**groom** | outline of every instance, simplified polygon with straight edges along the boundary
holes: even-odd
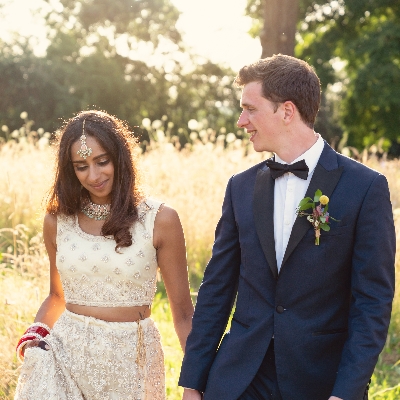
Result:
[[[320,82],[313,69],[305,62],[289,56],[276,55],[241,68],[235,83],[242,88],[241,106],[243,110],[237,125],[246,129],[256,151],[274,152],[274,157],[232,177],[228,183],[212,254],[200,288],[193,321],[193,328],[188,338],[179,384],[185,388],[183,399],[226,400],[340,400],[360,400],[368,398],[368,383],[386,339],[394,291],[395,234],[388,185],[383,175],[335,152],[313,129],[320,102]],[[319,246],[315,244],[316,230],[306,217],[297,216],[296,209],[301,199],[308,196],[313,198],[318,189],[329,198],[330,231],[321,230]],[[229,332],[224,334],[232,309],[233,313]]]

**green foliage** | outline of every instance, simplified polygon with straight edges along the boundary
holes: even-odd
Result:
[[[253,23],[249,31],[250,36],[254,38],[259,37],[263,26],[263,0],[247,0],[245,11],[246,15],[253,19]]]
[[[180,33],[176,30],[175,25],[179,15],[178,11],[169,0],[150,0],[146,1],[116,0],[112,1],[106,0],[91,0],[87,1],[75,0],[62,0],[63,10],[60,19],[60,13],[53,9],[47,16],[48,23],[52,28],[61,29],[65,29],[67,22],[72,21],[78,24],[82,37],[87,37],[89,33],[97,34],[99,28],[113,27],[116,36],[124,35],[133,47],[136,41],[150,42],[156,47],[159,45],[160,37],[166,38],[175,43],[179,43],[181,39]]]
[[[307,210],[308,209],[316,207],[313,201],[310,197],[304,197],[300,202],[298,208],[299,211]]]
[[[322,197],[322,191],[319,189],[318,188],[314,195],[314,202],[319,202],[320,200],[321,195]]]
[[[392,0],[342,0],[338,1],[316,0],[299,0],[298,42],[295,51],[296,56],[306,60],[315,67],[320,78],[325,93],[328,92],[328,98],[324,99],[315,128],[328,140],[333,141],[343,133],[348,135],[348,144],[359,149],[370,146],[383,137],[392,142],[392,153],[400,154],[400,144],[398,130],[400,123],[400,3]],[[254,37],[259,36],[263,26],[265,0],[247,0],[246,14],[253,18],[253,25],[249,33]],[[329,88],[334,84],[342,86],[339,95],[329,97]],[[339,74],[335,68],[341,62],[344,62]]]
[[[400,374],[400,366],[398,362],[393,365],[389,365],[383,362],[383,355],[381,355],[375,370],[374,374],[371,379],[369,399],[380,400],[396,400],[400,398],[400,384],[398,381],[398,377]],[[397,381],[395,380],[397,375]]]
[[[60,125],[60,121],[83,109],[103,109],[129,122],[131,126],[140,125],[143,118],[158,119],[167,114],[183,145],[188,135],[187,121],[191,119],[206,120],[206,124],[216,129],[223,127],[234,131],[238,108],[237,93],[232,87],[233,73],[230,69],[224,68],[185,52],[180,35],[175,26],[179,13],[169,0],[129,1],[92,0],[88,1],[62,0],[63,10],[53,9],[45,16],[50,43],[43,58],[35,56],[27,38],[18,37],[10,44],[0,42],[0,85],[7,96],[0,96],[0,123],[15,129],[19,126],[19,115],[23,111],[35,116],[35,125],[52,132]],[[151,65],[134,57],[143,46],[160,55],[158,65]]]
[[[340,123],[344,132],[348,134],[348,143],[360,149],[375,143],[381,138],[389,139],[394,144],[398,139],[398,128],[400,121],[400,3],[387,0],[373,0],[367,1],[347,0],[337,3],[338,7],[315,7],[301,26],[300,33],[304,40],[297,47],[297,52],[300,57],[306,59],[314,65],[324,87],[338,81],[342,83],[342,99],[340,109]],[[344,62],[341,78],[335,71],[335,58]]]
[[[166,385],[166,391],[167,399],[172,400],[180,400],[183,393],[183,388],[178,387],[177,383],[179,379],[181,364],[183,357],[183,353],[180,347],[179,341],[174,329],[171,310],[165,294],[158,292],[155,297],[152,307],[152,317],[156,323],[159,330],[160,330],[165,359]]]

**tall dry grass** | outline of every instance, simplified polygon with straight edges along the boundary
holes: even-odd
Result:
[[[41,227],[43,215],[42,202],[52,178],[52,153],[49,147],[40,149],[31,144],[8,143],[0,148],[0,166],[3,188],[0,192],[0,340],[3,345],[0,349],[0,399],[12,399],[18,374],[19,365],[14,354],[14,344],[33,319],[38,307],[47,294],[48,286],[48,269],[47,260],[41,237]],[[141,157],[141,166],[147,193],[166,202],[178,211],[184,228],[193,290],[197,289],[206,263],[210,256],[215,226],[219,218],[226,184],[230,176],[265,159],[269,155],[256,153],[242,141],[230,141],[226,149],[221,139],[213,143],[194,138],[194,142],[190,147],[179,150],[168,140],[153,143]],[[397,385],[400,379],[399,355],[400,351],[400,295],[396,294],[392,321],[387,344],[381,356],[372,381],[371,395],[378,400],[392,400],[400,398],[400,389],[390,389]],[[154,318],[159,324],[166,352],[167,380],[168,399],[177,400],[180,392],[176,387],[182,354],[173,331],[168,305],[160,295],[154,308]],[[365,163],[387,175],[391,191],[392,201],[397,220],[397,228],[400,229],[400,164],[398,160],[384,161],[371,157]],[[397,276],[397,288],[400,288],[400,280]]]

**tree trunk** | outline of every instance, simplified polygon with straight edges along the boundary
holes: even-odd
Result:
[[[299,9],[299,0],[264,0],[264,27],[260,35],[260,39],[262,47],[262,58],[268,57],[279,53],[292,56],[294,55],[296,25],[298,21]]]

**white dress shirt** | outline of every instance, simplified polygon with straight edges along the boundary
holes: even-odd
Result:
[[[323,150],[324,142],[320,134],[315,134],[319,137],[314,145],[290,164],[292,164],[300,160],[304,159],[309,169],[307,181],[299,178],[290,172],[286,173],[280,177],[275,179],[274,200],[274,234],[276,255],[278,271],[280,271],[281,265],[296,217],[296,209],[299,203],[304,197],[316,166]],[[277,154],[275,154],[275,161],[286,164]]]

